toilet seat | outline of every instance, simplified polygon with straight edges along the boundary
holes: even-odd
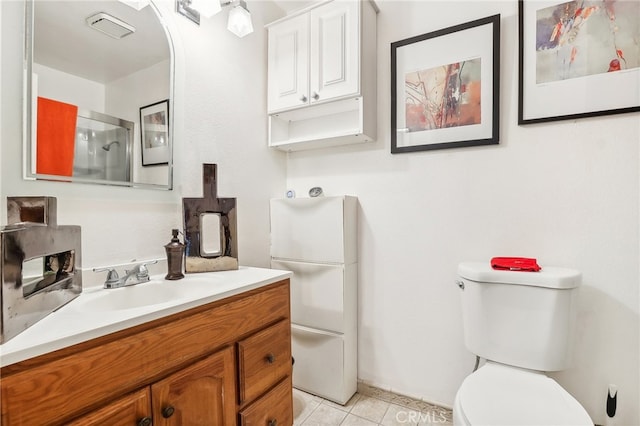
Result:
[[[585,410],[577,400],[552,379],[543,374],[491,362],[486,364],[466,378],[458,391],[455,409],[459,410],[458,417],[471,425],[511,426],[522,425],[588,425],[593,426],[593,422]]]

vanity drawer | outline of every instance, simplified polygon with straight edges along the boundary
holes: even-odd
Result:
[[[285,426],[293,424],[292,395],[292,387],[291,376],[287,376],[283,381],[261,398],[240,412],[240,426],[251,426],[280,425]]]
[[[291,347],[291,330],[289,321],[283,320],[246,338],[238,343],[239,377],[239,400],[240,404],[254,399],[271,387],[286,375],[290,375],[292,370]]]

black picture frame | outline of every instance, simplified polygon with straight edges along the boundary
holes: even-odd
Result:
[[[500,54],[500,14],[487,17],[391,43],[391,154],[431,150],[499,144]],[[441,89],[431,89],[439,84]],[[458,81],[453,80],[453,75],[457,75]],[[444,92],[450,93],[445,99]]]
[[[523,125],[563,120],[570,120],[640,111],[640,66],[612,73],[614,61],[618,61],[618,66],[629,63],[622,59],[627,51],[616,46],[612,46],[613,55],[605,56],[605,52],[599,53],[587,32],[582,25],[589,20],[634,19],[636,28],[640,17],[640,4],[636,2],[616,2],[604,7],[601,2],[587,1],[579,4],[567,1],[532,1],[518,0],[519,67],[518,102],[518,124]],[[602,32],[597,44],[603,44],[603,37],[609,37],[616,43],[625,36],[621,26],[614,36]],[[621,11],[612,17],[608,15],[608,8],[633,8],[636,12]],[[591,3],[602,7],[590,11]],[[581,54],[589,46],[589,55]],[[640,58],[634,57],[634,62],[640,65]],[[608,28],[611,22],[600,22]],[[567,40],[560,40],[566,34]]]
[[[169,100],[167,99],[140,108],[141,154],[142,166],[168,165],[171,152],[171,145],[169,127]]]

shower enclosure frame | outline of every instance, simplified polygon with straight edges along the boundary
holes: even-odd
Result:
[[[93,111],[79,108],[78,111],[78,117],[100,122],[126,129],[128,133],[125,145],[125,163],[127,164],[126,171],[126,177],[125,182],[131,182],[133,173],[132,149],[135,135],[134,131],[135,129],[135,122],[130,121]]]

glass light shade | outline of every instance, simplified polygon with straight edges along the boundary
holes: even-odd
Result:
[[[253,27],[252,23],[251,16],[248,10],[241,6],[235,6],[230,10],[228,20],[228,30],[236,35],[241,38],[253,32]]]
[[[151,0],[118,0],[121,2],[139,11],[141,10],[148,5],[149,5],[150,1]]]
[[[201,16],[209,18],[221,11],[221,6],[219,0],[191,0],[191,7],[199,12]]]

